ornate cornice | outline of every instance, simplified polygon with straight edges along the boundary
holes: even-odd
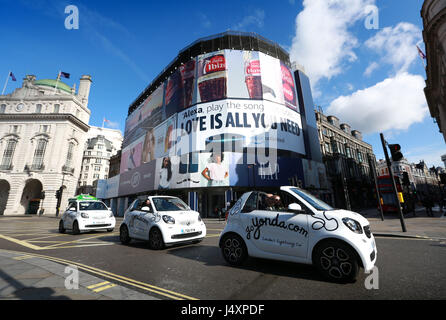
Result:
[[[90,126],[71,114],[52,114],[46,113],[42,114],[32,113],[23,114],[11,113],[7,113],[0,116],[0,122],[11,121],[68,121],[72,123],[87,133],[90,127]]]

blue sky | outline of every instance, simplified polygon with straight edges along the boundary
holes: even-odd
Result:
[[[378,133],[383,131],[389,143],[401,143],[403,154],[413,163],[423,159],[430,165],[443,166],[439,156],[446,153],[445,143],[428,111],[423,92],[425,75],[422,61],[417,55],[415,43],[424,50],[422,39],[421,0],[338,0],[218,1],[76,1],[22,0],[16,1],[0,0],[0,12],[2,47],[0,63],[0,81],[4,81],[10,69],[19,80],[8,84],[7,93],[21,85],[21,79],[27,74],[34,74],[39,79],[56,77],[59,70],[71,73],[71,78],[65,81],[68,85],[78,84],[81,74],[90,74],[93,80],[89,107],[92,112],[90,125],[101,126],[104,116],[123,131],[128,107],[138,95],[184,47],[199,38],[228,30],[253,31],[278,43],[290,52],[290,57],[303,65],[312,82],[314,101],[328,114],[333,114],[364,133],[364,140],[372,145],[378,159],[384,157]],[[79,7],[79,30],[67,30],[63,24],[67,16],[64,11],[69,4]],[[379,20],[378,29],[366,29],[365,22],[372,17],[366,6],[376,6]]]

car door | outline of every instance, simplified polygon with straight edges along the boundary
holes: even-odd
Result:
[[[129,231],[131,237],[138,237],[137,226],[137,219],[139,215],[139,211],[137,210],[140,202],[140,200],[136,199],[131,205],[130,209],[128,213],[128,219],[127,223]]]
[[[64,223],[64,228],[69,229],[71,229],[72,226],[76,215],[77,213],[77,202],[70,202],[69,205],[64,213],[63,219]]]
[[[245,212],[245,219],[247,235],[246,234],[247,241],[262,251],[271,254],[287,255],[296,257],[305,258],[307,254],[308,240],[308,215],[303,213],[290,212],[287,208],[290,201],[297,202],[296,198],[282,192],[275,194],[285,198],[284,204],[280,207],[271,207],[264,204],[267,194],[258,191],[257,196],[257,207],[250,212]]]

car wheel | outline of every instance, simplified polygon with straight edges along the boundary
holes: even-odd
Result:
[[[122,244],[126,244],[130,243],[131,239],[129,235],[129,233],[128,229],[126,225],[121,225],[120,230],[120,240]]]
[[[244,262],[248,255],[246,246],[242,238],[235,234],[229,234],[223,238],[221,250],[224,258],[229,264],[234,265],[240,265]]]
[[[332,281],[339,282],[354,282],[358,276],[359,270],[358,257],[352,248],[345,244],[339,241],[327,241],[316,248],[313,258],[313,262],[323,276]]]
[[[149,235],[149,245],[151,249],[156,250],[160,250],[164,248],[164,243],[161,231],[157,228],[152,228]]]
[[[62,219],[61,219],[59,223],[59,233],[65,233],[64,223]]]
[[[77,221],[76,220],[73,224],[73,228],[72,231],[74,235],[76,235],[80,234],[79,226]]]

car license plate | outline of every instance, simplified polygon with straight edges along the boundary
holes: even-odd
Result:
[[[190,233],[195,232],[195,229],[184,229],[183,228],[182,233]]]

